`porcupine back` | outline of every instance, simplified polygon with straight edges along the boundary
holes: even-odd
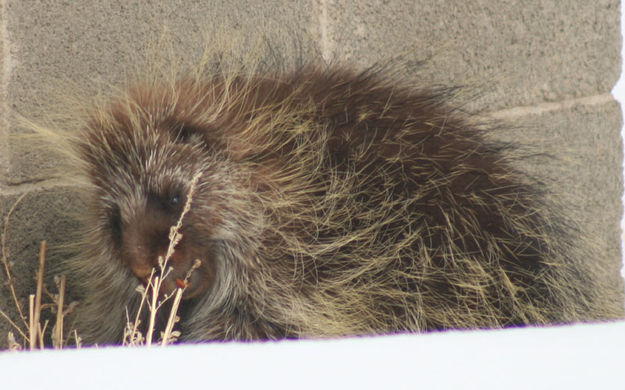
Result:
[[[124,267],[111,241],[109,202],[123,203],[122,211],[143,205],[140,195],[166,186],[172,175],[186,183],[199,170],[202,174],[189,216],[185,217],[187,246],[206,249],[210,287],[198,296],[183,301],[180,326],[183,340],[275,339],[560,323],[616,317],[621,314],[603,303],[602,290],[580,260],[572,259],[571,231],[544,200],[544,189],[514,169],[509,146],[486,141],[482,133],[488,131],[473,124],[470,117],[446,103],[446,90],[402,86],[376,70],[357,72],[344,67],[308,66],[295,71],[262,76],[229,74],[138,84],[93,112],[74,146],[89,185],[86,239],[74,265],[86,294],[78,323],[86,343],[120,343],[127,310],[137,308],[136,278]]]

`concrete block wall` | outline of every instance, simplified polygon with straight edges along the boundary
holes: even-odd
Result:
[[[45,239],[52,248],[63,243],[73,224],[61,216],[72,207],[72,192],[66,183],[48,174],[54,160],[35,151],[27,141],[9,136],[18,130],[10,113],[16,111],[37,121],[59,93],[50,88],[58,80],[71,80],[88,94],[97,92],[97,84],[119,81],[145,52],[144,48],[166,27],[174,43],[192,54],[200,52],[207,32],[232,30],[251,37],[275,27],[276,47],[287,47],[294,35],[307,49],[330,61],[337,60],[363,67],[400,56],[404,71],[425,84],[476,85],[480,91],[467,105],[511,124],[517,130],[505,136],[533,145],[558,157],[554,162],[525,167],[560,190],[574,220],[580,222],[599,243],[593,260],[607,263],[606,277],[620,290],[620,228],[622,187],[621,110],[609,93],[620,73],[619,0],[573,0],[565,3],[555,0],[442,2],[434,0],[371,0],[361,1],[305,0],[295,2],[286,0],[221,2],[212,0],[149,2],[134,0],[43,2],[32,0],[2,0],[0,4],[0,215],[3,220],[18,197],[27,193],[12,214],[5,242],[22,298],[33,290],[38,244]],[[7,312],[14,311],[5,285],[0,286],[0,307]],[[0,319],[0,347],[5,345],[6,323]],[[0,271],[0,282],[5,283],[5,273]]]

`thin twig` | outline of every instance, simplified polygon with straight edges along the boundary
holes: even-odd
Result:
[[[173,255],[175,248],[182,238],[182,234],[179,233],[185,216],[190,209],[196,186],[203,172],[197,172],[192,179],[185,204],[176,224],[170,228],[169,243],[165,258],[161,261],[158,262],[162,272],[167,267],[167,263]],[[164,343],[171,335],[171,331],[173,328],[173,322],[176,316],[177,311],[182,294],[181,289],[177,289],[174,304],[171,308],[169,318],[164,335]],[[152,333],[150,331],[154,326],[153,322],[156,314],[156,306],[153,306],[150,315],[150,321],[147,342],[150,346]],[[155,278],[156,291],[152,293],[157,295],[160,288],[161,281]],[[162,274],[163,280],[168,274]],[[161,304],[169,298],[168,296]],[[170,326],[172,329],[167,330]]]
[[[168,248],[167,253],[165,257],[165,265],[169,260],[172,255],[173,255],[174,249],[183,236],[178,233],[182,225],[183,218],[187,214],[190,209],[196,185],[200,178],[203,172],[197,172],[192,179],[185,204],[180,216],[175,226],[171,226],[169,237],[170,242]]]
[[[13,352],[14,351],[18,351],[22,350],[22,345],[18,344],[15,339],[13,332],[9,331],[7,337],[8,350]]]
[[[34,309],[35,295],[31,294],[29,296],[29,306],[28,304],[29,314],[28,318],[29,324],[28,323],[29,336],[28,340],[29,344],[29,347],[31,351],[35,349],[36,335],[36,328],[34,324]]]
[[[74,335],[76,349],[80,349],[82,345],[82,339],[79,337],[77,332],[76,329],[74,329],[73,333]]]
[[[22,309],[16,294],[14,286],[14,281],[11,274],[11,268],[6,251],[6,240],[10,217],[18,205],[26,195],[28,193],[24,193],[15,201],[5,217],[3,232],[0,239],[0,244],[2,256],[2,262],[3,262],[11,295],[19,315],[23,322],[25,327],[30,326],[26,318],[23,313]]]
[[[167,324],[164,332],[163,333],[161,346],[167,346],[172,340],[172,335],[173,328],[175,324],[178,320],[177,313],[180,302],[184,291],[187,288],[189,279],[191,275],[195,270],[201,266],[201,261],[196,258],[191,268],[187,273],[183,282],[184,287],[176,289],[176,293],[170,312]]]
[[[143,288],[143,290],[141,293],[141,299],[139,307],[136,314],[132,329],[130,334],[133,338],[136,333],[140,323],[140,315],[147,297],[148,292],[147,288]],[[150,276],[148,280],[152,281],[154,273],[154,268],[152,268]]]
[[[28,340],[28,336],[26,336],[24,332],[20,329],[18,325],[13,322],[11,318],[3,311],[0,308],[0,315],[2,315],[10,324],[23,338],[23,340]]]
[[[160,287],[160,279],[157,275],[154,279],[154,283],[152,286],[152,299],[150,307],[150,314],[147,333],[146,334],[146,345],[149,346],[151,345],[154,328],[156,315],[157,311],[158,293],[157,287]]]
[[[164,296],[161,301],[158,300],[161,287],[163,281],[170,273],[172,267],[166,267],[175,250],[176,245],[181,241],[183,235],[178,232],[182,226],[183,219],[190,209],[195,188],[203,172],[198,172],[192,179],[185,204],[176,224],[170,228],[169,237],[169,244],[165,257],[158,257],[158,263],[160,270],[159,276],[154,276],[155,273],[153,269],[147,284],[146,288],[142,293],[142,299],[132,328],[129,332],[133,338],[138,327],[140,313],[147,296],[148,290],[151,294],[151,298],[148,302],[149,314],[149,318],[148,327],[145,339],[145,345],[151,346],[154,331],[157,312],[172,296],[172,294]],[[173,327],[176,321],[176,315],[184,289],[178,288],[176,291],[161,344],[165,345],[172,339],[173,333]],[[192,271],[198,267],[194,265],[185,278],[185,286],[189,275]]]
[[[177,311],[182,297],[183,289],[181,288],[177,288],[173,303],[170,311],[169,316],[165,330],[163,333],[161,345],[165,346],[169,343],[171,338],[172,338],[172,334],[173,328],[176,322],[177,315]]]
[[[61,349],[63,346],[63,335],[64,309],[63,311],[64,303],[64,295],[65,289],[66,279],[65,275],[61,275],[60,279],[59,288],[58,286],[59,291],[57,305],[57,316],[53,334],[53,345],[55,349]]]
[[[40,325],[41,303],[41,297],[43,289],[43,278],[45,263],[45,258],[46,242],[44,239],[41,243],[39,254],[39,267],[37,275],[37,282],[35,299],[34,306],[34,317],[32,322],[35,327],[34,337],[37,339],[43,339],[43,335],[42,330],[39,326]],[[35,343],[31,340],[31,346]]]
[[[43,328],[39,322],[38,327],[38,335],[39,347],[42,351],[44,348],[44,335],[47,328],[49,324],[49,320],[46,320],[44,323]]]

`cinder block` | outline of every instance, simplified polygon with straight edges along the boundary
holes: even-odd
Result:
[[[0,83],[0,194],[1,194],[8,175],[9,156],[8,149],[8,141],[7,137],[8,133],[8,119],[7,104],[6,87]],[[5,58],[4,53],[5,43],[3,39],[0,39],[0,70],[5,69],[7,59]],[[0,12],[0,23],[3,23],[5,15]],[[0,80],[4,80],[1,76]]]
[[[533,0],[521,2],[492,2],[477,0],[454,2],[397,0],[393,1],[366,0],[354,2],[328,1],[328,9],[324,20],[328,39],[325,49],[326,56],[339,59],[347,58],[364,66],[400,55],[408,61],[408,74],[420,73],[420,78],[426,83],[434,82],[446,85],[468,85],[483,89],[483,93],[473,107],[485,110],[496,110],[508,107],[533,105],[545,101],[556,101],[608,92],[620,74],[619,2],[615,0],[592,1],[578,0],[566,2]]]

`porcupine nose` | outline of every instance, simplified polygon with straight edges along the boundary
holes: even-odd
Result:
[[[153,269],[157,264],[151,262],[144,252],[145,248],[141,245],[137,245],[133,250],[128,251],[131,252],[127,254],[127,260],[128,266],[133,275],[139,279],[143,284],[147,284]],[[156,266],[155,272],[158,268]]]
[[[136,278],[146,285],[153,270],[158,271],[158,262],[156,253],[151,247],[145,243],[145,234],[127,229],[122,241],[122,253],[123,261],[128,268]]]
[[[160,210],[158,207],[148,207],[145,209],[141,209],[130,211],[127,222],[124,226],[121,242],[123,261],[126,266],[138,280],[147,285],[152,274],[158,276],[163,272],[160,268],[159,263],[159,257],[164,258],[167,252],[169,241],[168,237],[170,221],[159,214]]]

